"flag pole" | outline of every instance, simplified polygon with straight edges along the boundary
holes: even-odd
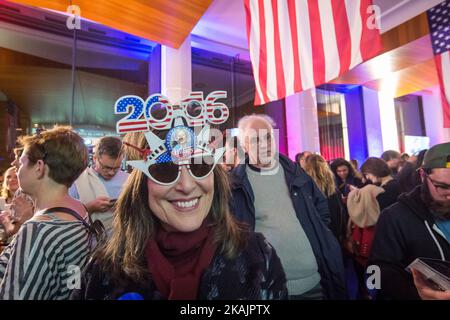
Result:
[[[76,48],[77,44],[77,35],[76,28],[74,28],[73,31],[73,37],[72,66],[72,88],[71,105],[70,124],[72,127],[74,120],[74,111],[75,105],[74,107],[75,97],[75,87],[76,67],[76,62],[77,52]]]

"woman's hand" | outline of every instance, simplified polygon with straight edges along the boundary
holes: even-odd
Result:
[[[32,218],[34,214],[34,205],[31,199],[27,195],[22,193],[18,197],[14,198],[14,199],[11,206],[12,210],[14,213],[14,219],[15,223],[21,225],[26,221]]]
[[[2,237],[4,239],[0,239],[2,242],[6,242],[9,237],[15,234],[19,230],[20,226],[20,225],[15,223],[14,220],[9,211],[2,211],[0,214],[0,223],[2,224],[6,234]]]
[[[450,291],[443,291],[437,290],[431,287],[427,282],[427,281],[419,271],[413,269],[412,272],[414,280],[414,283],[419,294],[422,300],[450,300]]]

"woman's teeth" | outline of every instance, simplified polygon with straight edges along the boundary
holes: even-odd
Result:
[[[174,204],[179,207],[183,208],[187,208],[194,207],[197,203],[199,199],[200,198],[196,198],[196,199],[189,201],[175,201]]]

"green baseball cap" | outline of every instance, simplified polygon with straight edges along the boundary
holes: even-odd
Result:
[[[446,168],[450,168],[450,142],[446,143],[438,144],[428,150],[425,155],[423,165],[422,167],[426,169]]]

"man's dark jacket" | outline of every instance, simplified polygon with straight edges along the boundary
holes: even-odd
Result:
[[[382,212],[376,226],[375,235],[369,260],[369,265],[375,265],[380,267],[381,275],[381,287],[377,294],[377,299],[420,299],[414,284],[411,274],[404,269],[417,258],[421,257],[428,258],[450,260],[450,244],[434,229],[435,219],[421,199],[421,186],[418,186],[410,192],[400,195],[398,202],[387,208]]]
[[[297,217],[309,240],[318,265],[318,270],[321,276],[321,283],[326,299],[346,299],[345,278],[341,249],[336,239],[328,227],[330,220],[327,200],[310,177],[295,163],[288,158],[280,154],[279,157],[279,162],[284,170],[287,185]],[[254,194],[246,173],[246,164],[241,164],[231,171],[231,175],[232,197],[230,205],[233,213],[237,219],[250,225],[253,230],[255,229],[255,217]]]

